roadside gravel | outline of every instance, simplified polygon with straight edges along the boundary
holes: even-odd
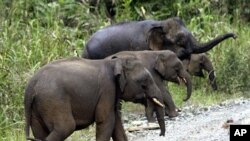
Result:
[[[205,107],[199,107],[199,108],[191,106],[185,107],[183,108],[178,117],[171,119],[166,118],[166,132],[165,137],[159,137],[160,129],[154,130],[143,130],[132,132],[127,132],[128,137],[130,141],[167,141],[165,140],[172,141],[229,141],[229,130],[227,122],[229,120],[234,122],[231,124],[250,124],[250,99],[238,98],[240,99],[229,100],[216,105]],[[145,118],[143,115],[139,116],[137,115],[132,121],[138,120],[142,122],[142,124],[146,124]],[[125,127],[136,126],[132,124],[131,119],[126,123],[125,122]]]

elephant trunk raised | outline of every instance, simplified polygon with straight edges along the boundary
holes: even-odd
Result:
[[[236,36],[236,35],[232,33],[228,33],[217,37],[210,41],[206,43],[198,43],[194,37],[192,35],[191,38],[192,42],[190,43],[194,43],[191,45],[193,46],[192,49],[193,49],[192,52],[193,53],[195,54],[207,52],[208,51],[224,40],[229,39],[227,38],[233,37],[235,40]]]
[[[180,60],[189,59],[190,55],[194,53],[196,54],[205,52],[211,49],[219,43],[231,37],[236,38],[236,35],[232,33],[227,33],[221,36],[219,36],[208,42],[204,44],[197,43],[191,32],[187,29],[184,23],[181,19],[177,17],[173,17],[162,21],[151,20],[137,21],[127,22],[106,27],[94,33],[87,43],[83,53],[82,57],[86,58],[95,59],[101,59],[121,51],[149,50],[170,50],[176,53]]]

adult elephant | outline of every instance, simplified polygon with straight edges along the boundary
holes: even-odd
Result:
[[[195,76],[202,77],[204,78],[205,76],[203,72],[204,69],[208,74],[209,82],[213,90],[218,90],[216,81],[214,68],[211,61],[205,53],[200,53],[202,54],[192,54],[190,59],[187,59],[183,60],[183,64],[185,68],[190,74]]]
[[[161,135],[165,135],[165,128],[163,106],[159,88],[157,86],[148,70],[142,65],[140,61],[133,59],[92,60],[90,60],[79,58],[72,58],[55,61],[42,67],[32,78],[26,87],[24,101],[26,125],[26,135],[29,140],[29,128],[31,127],[35,138],[37,139],[49,141],[61,141],[65,139],[76,130],[86,128],[94,122],[96,123],[96,141],[109,141],[112,135],[114,141],[126,141],[127,139],[122,124],[121,119],[117,105],[119,105],[118,101],[120,99],[133,102],[146,96],[150,101],[154,103],[157,108],[157,116],[161,131]]]
[[[190,98],[192,90],[191,80],[189,75],[188,73],[184,68],[181,61],[178,58],[175,53],[171,52],[173,51],[163,50],[165,51],[123,51],[110,56],[105,59],[111,59],[115,57],[122,58],[132,58],[141,60],[141,61],[145,68],[147,68],[152,75],[154,80],[159,88],[161,92],[163,99],[163,101],[166,107],[166,112],[170,117],[174,117],[178,115],[178,113],[176,110],[175,104],[173,103],[172,98],[169,92],[166,88],[164,80],[169,81],[171,81],[179,84],[181,80],[186,84],[187,90],[187,95],[184,99],[184,101],[186,101]],[[152,105],[148,102],[143,99],[136,101],[143,104],[146,106],[146,116],[149,122],[153,122],[154,121],[153,114],[154,106]]]
[[[203,44],[198,43],[191,33],[185,26],[182,20],[178,17],[174,17],[163,21],[148,20],[128,22],[120,23],[103,28],[94,33],[87,43],[82,56],[83,58],[96,59],[101,59],[121,51],[149,50],[170,50],[174,51],[181,60],[189,58],[191,54],[203,53],[211,49],[219,43],[226,39],[231,37],[235,38],[236,37],[233,33],[229,33],[219,36],[208,42]]]

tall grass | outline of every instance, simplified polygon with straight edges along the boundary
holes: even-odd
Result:
[[[73,0],[63,0],[51,2],[46,2],[38,0],[2,0],[0,3],[0,100],[0,140],[25,140],[23,129],[24,122],[23,95],[26,83],[33,74],[37,70],[43,65],[55,59],[73,56],[80,56],[85,43],[95,31],[110,24],[105,16],[104,9],[95,15],[88,12],[89,7],[87,3],[78,3]],[[192,15],[185,15],[191,6],[197,4],[201,5],[198,0],[194,0],[188,5],[183,6],[181,0],[169,6],[159,5],[152,0],[146,3],[140,2],[134,2],[130,0],[124,0],[125,2],[117,8],[117,21],[140,19],[145,18],[164,19],[170,16],[179,16],[186,21],[188,29],[193,32],[196,37],[202,41],[207,41],[218,35],[231,31],[236,33],[238,37],[237,40],[228,40],[220,44],[209,52],[209,56],[215,67],[219,88],[218,92],[210,91],[206,79],[194,79],[199,82],[195,86],[196,88],[191,98],[191,102],[197,104],[204,103],[208,104],[239,96],[246,96],[249,91],[250,86],[249,76],[250,78],[250,58],[249,54],[250,50],[250,26],[246,23],[241,24],[237,21],[231,24],[227,15],[220,15],[218,16],[209,10],[210,3],[205,3],[199,14],[192,17]],[[178,86],[172,85],[170,90],[178,106],[186,105],[182,101],[183,95],[185,95],[185,89]],[[138,110],[129,104],[124,106],[130,113]],[[162,1],[163,4],[169,5],[170,1]],[[88,130],[84,133],[88,134]],[[176,10],[170,11],[174,8]]]
[[[29,3],[29,1],[17,1],[12,3],[6,8],[4,3],[1,3],[0,6],[6,11],[1,14],[0,31],[0,105],[0,120],[0,135],[4,138],[9,135],[12,128],[23,129],[23,96],[25,85],[34,72],[43,65],[58,58],[73,56],[79,56],[86,38],[90,33],[87,31],[81,33],[79,29],[75,28],[64,27],[61,19],[57,13],[59,11],[49,7],[49,4],[39,2],[35,5],[32,5],[33,1]],[[32,6],[34,16],[29,16],[29,10]],[[83,5],[79,5],[78,8],[82,7],[86,10],[87,8]],[[26,7],[22,7],[26,3],[31,4]]]

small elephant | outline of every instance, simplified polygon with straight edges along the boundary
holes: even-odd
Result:
[[[83,58],[96,59],[102,59],[108,56],[116,53],[122,51],[127,51],[150,50],[170,50],[176,53],[178,57],[182,60],[186,58],[189,58],[191,54],[203,53],[211,49],[219,43],[226,39],[231,37],[236,38],[236,37],[233,33],[229,33],[219,36],[208,42],[202,44],[197,42],[190,31],[186,28],[183,21],[177,17],[171,18],[163,21],[149,20],[139,21],[125,22],[112,25],[99,30],[91,36],[84,49],[82,56]]]
[[[185,99],[184,97],[184,101],[188,100],[190,98],[192,90],[191,80],[189,75],[188,73],[184,68],[181,61],[180,61],[176,55],[176,54],[171,51],[165,50],[161,51],[125,51],[117,53],[106,58],[106,59],[110,59],[114,57],[123,58],[133,58],[141,60],[141,61],[145,67],[149,70],[161,92],[163,99],[163,101],[166,107],[166,113],[167,113],[169,117],[174,117],[178,115],[178,112],[176,111],[176,107],[169,92],[168,91],[164,82],[164,80],[171,81],[176,83],[180,83],[180,80],[184,80],[182,81],[186,84],[187,90],[187,95]],[[150,122],[154,121],[153,114],[153,109],[154,107],[150,105],[151,104],[147,102],[143,100],[137,102],[147,105],[146,108],[146,116],[149,122]]]
[[[208,57],[205,53],[200,53],[202,54],[192,54],[190,60],[187,59],[183,60],[183,63],[186,70],[192,75],[202,77],[204,78],[205,77],[203,71],[204,70],[208,72],[209,82],[213,89],[213,90],[217,90],[218,89],[217,86],[214,70],[212,63]]]
[[[120,114],[117,106],[120,99],[132,102],[147,97],[157,108],[157,116],[161,132],[160,136],[165,134],[165,126],[164,119],[163,102],[160,91],[149,72],[142,64],[139,60],[125,59],[97,60],[90,60],[79,58],[72,58],[68,59],[61,59],[48,64],[41,68],[31,79],[26,87],[24,101],[26,125],[25,130],[27,139],[29,139],[29,128],[31,127],[34,137],[37,139],[49,141],[62,141],[72,134],[76,130],[84,129],[95,122],[96,124],[96,141],[109,141],[112,135],[114,141],[126,141],[127,139],[123,127]]]

